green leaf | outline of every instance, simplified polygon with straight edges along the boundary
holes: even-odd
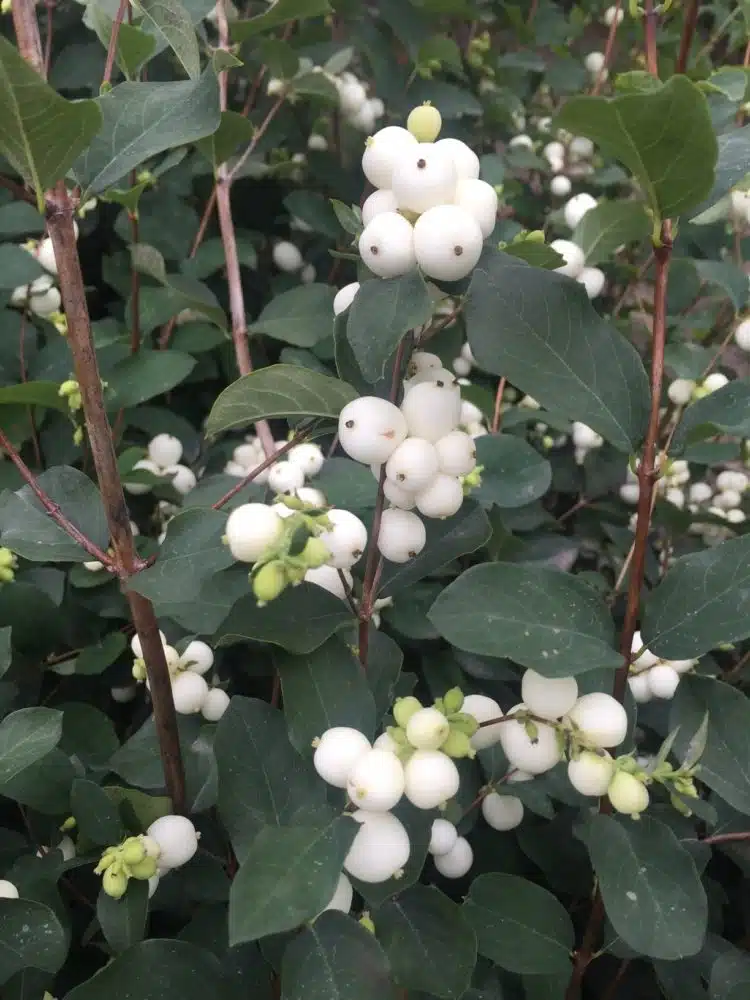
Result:
[[[250,333],[263,334],[298,347],[311,347],[332,334],[333,325],[333,301],[335,289],[319,282],[306,285],[301,285],[278,295],[270,301],[250,327]]]
[[[535,268],[554,269],[564,265],[564,258],[550,246],[530,239],[517,239],[502,248],[506,254],[524,261]]]
[[[146,21],[174,52],[190,78],[195,80],[200,74],[200,54],[196,35],[190,15],[179,0],[135,0],[134,7],[145,16]]]
[[[274,662],[281,680],[285,715],[291,742],[300,753],[310,755],[312,751],[312,741],[334,726],[348,726],[359,730],[372,739],[375,728],[375,703],[360,663],[350,648],[339,637],[334,636],[313,652],[305,656],[295,656],[281,652],[275,653]]]
[[[0,900],[0,985],[4,984],[17,973],[26,970],[38,969],[51,974],[55,974],[65,961],[67,953],[66,934],[53,910],[39,902],[26,899],[4,899]]]
[[[234,111],[224,110],[221,114],[221,122],[216,132],[197,143],[197,148],[208,160],[211,165],[216,169],[234,154],[239,145],[250,142],[255,130],[253,125],[245,115]]]
[[[649,397],[647,377],[640,358],[630,342],[597,315],[581,285],[561,275],[532,268],[492,249],[486,249],[472,276],[464,312],[469,341],[481,369],[507,377],[518,388],[533,395],[544,406],[569,418],[587,423],[620,451],[631,452],[639,444],[646,425]]]
[[[0,206],[0,238],[18,238],[32,234],[36,235],[42,233],[45,227],[44,220],[38,211],[31,205],[23,201],[16,201]]]
[[[194,509],[181,512],[169,522],[166,536],[159,550],[155,564],[137,574],[129,583],[130,588],[155,602],[186,602],[197,599],[202,586],[210,576],[233,564],[234,560],[226,545],[222,543],[227,517],[223,512],[206,509]]]
[[[29,486],[7,495],[0,511],[0,536],[2,543],[24,558],[36,561],[62,561],[83,562],[92,559],[68,534],[51,519]],[[60,508],[62,513],[93,542],[101,548],[107,548],[109,533],[100,494],[90,479],[80,471],[66,466],[59,466],[47,470],[38,477],[38,485]]]
[[[194,1000],[222,995],[229,990],[229,983],[225,978],[222,964],[216,956],[207,950],[186,942],[162,938],[143,941],[130,947],[86,981],[66,993],[65,1000],[124,1000]]]
[[[113,410],[132,407],[167,392],[184,381],[196,365],[196,359],[189,355],[172,350],[167,351],[143,350],[136,355],[127,357],[114,366],[108,374],[107,379],[109,392],[108,409]]]
[[[483,655],[510,658],[549,677],[576,675],[597,668],[615,668],[621,664],[621,657],[613,647],[614,625],[603,599],[584,582],[553,569],[498,563],[472,567],[446,588],[429,611],[428,618],[444,638],[462,650]]]
[[[538,499],[546,493],[552,481],[552,470],[549,462],[535,449],[523,439],[509,434],[484,435],[476,440],[477,465],[482,467],[480,487],[471,493],[484,507],[516,508],[524,506]]]
[[[214,295],[206,285],[187,274],[171,274],[167,273],[163,256],[155,247],[142,243],[136,243],[129,246],[134,269],[150,276],[163,285],[168,293],[168,300],[172,300],[175,313],[183,309],[190,309],[201,314],[225,331],[227,327],[226,317]],[[128,305],[128,314],[132,308],[132,300]]]
[[[382,906],[375,915],[377,936],[386,953],[395,981],[406,990],[419,991],[443,998],[459,998],[468,990],[476,961],[477,947],[475,934],[462,909],[435,887],[419,885],[410,888]]]
[[[696,954],[702,947],[707,927],[707,899],[693,859],[668,826],[648,815],[642,815],[638,821],[600,814],[588,817],[581,834],[588,847],[608,917],[615,931],[629,947],[641,954],[658,959],[675,960]]]
[[[402,276],[388,279],[375,279],[363,282],[347,313],[346,336],[362,375],[369,383],[374,383],[383,376],[386,364],[403,337],[408,331],[429,321],[432,314],[432,303],[426,283],[418,271],[414,270]]]
[[[119,27],[117,42],[117,62],[125,75],[130,80],[136,79],[141,68],[152,58],[156,49],[156,38],[139,28],[122,22]],[[112,21],[108,30],[111,31]]]
[[[68,413],[68,401],[59,395],[59,383],[50,381],[30,381],[0,388],[0,405],[36,405]]]
[[[292,21],[306,19],[327,14],[332,10],[326,0],[278,0],[265,12],[253,18],[234,22],[231,26],[231,36],[233,40],[242,42],[256,35]]]
[[[718,150],[705,96],[686,76],[674,76],[667,83],[652,91],[625,95],[611,99],[584,96],[571,98],[563,107],[557,119],[558,126],[592,139],[605,154],[619,160],[638,180],[656,219],[677,216],[700,202],[711,190]]]
[[[748,302],[748,286],[747,277],[741,269],[729,261],[695,260],[694,264],[700,279],[704,282],[721,288],[726,294],[736,311],[742,310]]]
[[[354,389],[346,383],[318,372],[292,365],[272,365],[242,377],[221,392],[215,401],[206,423],[206,434],[210,437],[234,428],[244,427],[259,420],[302,416],[337,418],[341,409],[357,395]]]
[[[354,919],[338,911],[327,911],[288,944],[284,953],[281,972],[282,1000],[382,1000],[396,1000],[397,993],[392,983],[387,958],[374,936]]]
[[[216,633],[217,645],[230,645],[251,640],[270,643],[292,653],[303,654],[312,652],[325,642],[329,637],[352,622],[353,616],[347,604],[324,589],[310,582],[304,582],[298,586],[287,588],[281,596],[262,608],[258,608],[256,598],[251,593],[239,599]],[[289,622],[295,620],[295,627],[290,629]]]
[[[227,711],[219,722],[214,742],[214,749],[219,779],[218,809],[238,858],[242,862],[259,832],[265,825],[290,826],[297,823],[313,825],[325,810],[325,786],[317,777],[311,762],[302,758],[290,744],[282,713],[263,702],[234,695]]]
[[[518,876],[493,873],[480,876],[474,880],[463,907],[466,918],[476,932],[479,952],[503,968],[516,973],[552,974],[570,968],[569,954],[574,944],[573,926],[568,914],[559,901],[548,891]]]
[[[424,549],[417,557],[403,564],[386,564],[381,579],[381,595],[391,595],[403,590],[461,556],[476,551],[488,541],[492,532],[487,516],[475,500],[469,499],[464,501],[459,511],[448,519],[427,519],[425,523],[427,539]]]
[[[229,939],[232,946],[293,929],[321,912],[334,894],[344,862],[359,825],[349,817],[339,816],[322,826],[267,827],[260,831],[250,847],[232,884],[229,906]]]
[[[645,241],[651,234],[652,224],[642,203],[630,201],[602,202],[585,214],[576,227],[571,238],[584,252],[587,266],[592,266],[610,259],[622,246]]]
[[[744,693],[722,682],[710,678],[689,676],[683,678],[671,706],[670,727],[679,727],[674,746],[675,754],[680,760],[687,754],[693,735],[708,712],[708,720],[705,747],[700,757],[699,779],[712,789],[735,809],[746,815],[750,815],[750,704]]]
[[[685,410],[674,437],[673,452],[677,455],[690,444],[720,434],[728,434],[739,437],[750,436],[750,380],[738,379],[730,382],[720,389],[690,404]]]
[[[718,155],[713,186],[705,200],[698,208],[696,213],[690,221],[697,224],[702,222],[701,215],[710,215],[709,210],[728,194],[731,189],[746,177],[750,160],[750,124],[740,128],[735,128],[718,137]],[[722,212],[720,218],[724,218],[726,213]]]
[[[57,745],[62,734],[63,713],[44,707],[31,707],[18,710],[6,716],[0,723],[0,789],[27,768],[39,761]]]
[[[358,236],[361,232],[363,228],[360,206],[350,206],[339,200],[331,198],[330,202],[337,219],[344,231],[354,236]]]
[[[741,1000],[748,995],[750,988],[750,958],[743,952],[733,948],[718,957],[711,968],[709,988],[711,1000]]]
[[[119,843],[125,833],[115,805],[100,786],[94,782],[84,779],[77,779],[73,784],[71,792],[71,811],[76,820],[80,834],[96,846],[105,847]]]
[[[747,612],[747,588],[750,577],[750,534],[724,542],[712,548],[677,559],[659,585],[650,593],[645,605],[642,633],[644,641],[655,654],[672,660],[696,657],[724,642],[740,641],[750,635],[750,617]]]
[[[110,632],[99,641],[84,648],[74,661],[74,673],[81,675],[99,675],[118,658],[125,649],[126,645],[126,638],[119,632]]]
[[[0,36],[0,104],[4,109],[0,131],[0,152],[36,192],[39,210],[43,209],[43,192],[65,176],[77,156],[87,147],[101,127],[102,115],[94,100],[69,101],[59,96],[25,60],[7,38]]]
[[[125,895],[120,899],[114,899],[101,890],[97,899],[96,915],[107,943],[115,953],[121,953],[142,940],[145,934],[148,911],[148,881],[130,879]]]
[[[26,285],[46,273],[33,255],[23,248],[12,244],[0,244],[0,290],[12,290],[19,286]]]
[[[216,131],[220,123],[218,82],[212,69],[207,68],[198,80],[163,83],[122,83],[98,100],[104,124],[74,165],[74,173],[84,189],[82,199],[104,191],[146,160],[167,149],[190,144]]]
[[[0,628],[0,678],[2,678],[11,666],[12,660],[12,649],[11,645],[12,631],[12,627],[8,626]]]

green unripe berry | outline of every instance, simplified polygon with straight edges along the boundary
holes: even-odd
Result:
[[[121,898],[125,893],[127,889],[128,877],[119,864],[112,864],[104,873],[102,881],[102,886],[105,893],[111,897],[117,899]]]
[[[420,142],[434,142],[440,132],[442,125],[442,118],[439,110],[429,103],[413,108],[407,119],[407,130]],[[431,69],[441,68],[432,66],[428,63]]]
[[[300,554],[300,558],[308,568],[318,568],[328,563],[331,558],[331,552],[323,542],[318,537],[309,537],[304,548]]]
[[[395,720],[400,727],[405,729],[412,716],[424,707],[415,696],[408,696],[406,697],[397,699],[393,706],[393,715]]]
[[[134,679],[139,682],[143,682],[146,680],[147,674],[145,663],[142,659],[139,658],[134,661],[131,673]]]
[[[139,838],[133,837],[127,839],[122,846],[121,851],[121,860],[129,867],[139,864],[146,856],[146,852],[144,847]]]
[[[142,860],[136,864],[132,864],[128,865],[129,874],[134,878],[140,880],[148,880],[156,873],[157,867],[157,862],[154,857],[145,856]]]
[[[452,729],[449,735],[440,748],[441,752],[452,758],[473,758],[476,753],[471,745],[470,738],[463,732]]]
[[[452,713],[449,717],[449,721],[451,725],[451,730],[462,733],[469,737],[473,736],[477,731],[479,727],[478,721],[472,716],[466,713]]]
[[[277,598],[284,590],[288,581],[287,572],[283,563],[277,559],[264,565],[253,578],[253,591],[260,604],[265,604]]]
[[[375,935],[375,926],[373,921],[370,916],[369,912],[363,912],[359,920],[359,924],[362,926],[372,934]]]
[[[99,862],[94,870],[95,874],[101,874],[107,870],[116,860],[116,849],[109,848],[103,853]]]
[[[8,567],[0,567],[0,582],[11,582],[15,579],[15,575],[14,570]]]
[[[446,715],[450,715],[460,712],[464,699],[463,693],[460,688],[454,687],[445,693],[442,699]]]

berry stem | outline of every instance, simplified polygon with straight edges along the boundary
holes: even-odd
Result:
[[[260,474],[278,461],[294,447],[306,439],[312,431],[312,425],[297,431],[291,440],[269,456],[262,463],[252,470],[222,497],[212,505],[212,509],[219,510],[239,492],[255,479]]]
[[[112,23],[104,71],[102,81],[102,85],[110,85],[117,49],[120,28],[124,19],[125,13],[129,6],[129,0],[120,0],[114,20]]]
[[[609,69],[611,62],[616,35],[620,21],[620,13],[622,4],[622,0],[616,0],[615,7],[615,13],[610,24],[604,54],[604,61],[597,75],[591,92],[593,96],[597,96],[605,79]]]
[[[699,9],[699,0],[689,0],[686,7],[679,52],[675,68],[675,73],[681,74],[686,72],[693,39],[697,24]]]

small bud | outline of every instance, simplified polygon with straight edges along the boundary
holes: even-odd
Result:
[[[260,570],[255,574],[252,581],[253,591],[259,603],[264,604],[277,598],[284,590],[288,581],[287,572],[283,563],[277,559],[262,566]]]
[[[72,379],[62,382],[58,391],[58,395],[64,398],[70,396],[75,393],[79,392],[79,385],[77,381]]]
[[[331,558],[331,553],[322,540],[316,537],[309,537],[299,557],[305,564],[309,568],[318,568],[328,563]]]
[[[108,848],[104,852],[99,862],[94,870],[95,874],[101,874],[107,870],[116,860],[116,850],[112,848]]]
[[[473,758],[476,753],[471,744],[469,736],[462,732],[452,729],[449,735],[440,748],[440,751],[450,757],[455,758]]]
[[[157,867],[157,863],[156,858],[145,856],[142,860],[136,864],[129,864],[128,867],[129,874],[134,878],[140,880],[148,880],[156,873]]]
[[[408,116],[406,125],[409,132],[420,142],[426,143],[435,141],[440,132],[442,125],[442,119],[439,111],[428,102],[413,109]],[[427,65],[429,69],[440,69],[440,65],[434,66],[430,61]]]
[[[84,438],[84,434],[83,427],[78,426],[75,430],[73,436],[73,442],[76,446],[80,446],[83,442]]]
[[[105,893],[111,897],[117,899],[121,898],[125,893],[127,889],[128,877],[119,865],[111,865],[104,873],[102,881],[102,886]]]
[[[364,911],[359,920],[359,924],[367,930],[374,935],[375,933],[375,926],[373,921],[368,911]]]
[[[147,675],[145,661],[142,659],[136,659],[133,664],[132,670],[131,672],[134,679],[138,682],[145,682]]]
[[[62,832],[69,832],[77,828],[77,822],[74,816],[70,816],[60,825],[59,830]]]
[[[455,713],[459,713],[463,704],[464,698],[461,688],[455,687],[444,693],[443,700],[446,714],[450,716]]]
[[[146,852],[144,847],[139,838],[134,837],[126,839],[121,848],[121,857],[123,862],[129,867],[136,865],[143,861],[146,856]]]
[[[454,713],[449,716],[449,721],[451,725],[451,730],[462,733],[470,737],[476,733],[479,727],[478,721],[472,716],[466,713],[459,713]]]
[[[399,726],[405,729],[410,719],[415,713],[423,708],[421,703],[416,697],[410,696],[402,698],[398,698],[393,705],[393,715],[395,720]]]

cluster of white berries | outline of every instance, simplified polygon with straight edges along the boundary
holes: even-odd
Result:
[[[133,471],[142,470],[151,473],[155,476],[168,478],[177,492],[184,495],[190,492],[196,485],[196,477],[189,467],[180,463],[183,453],[183,447],[179,439],[166,433],[155,435],[148,445],[148,457],[137,461],[133,467]],[[123,485],[126,491],[133,495],[140,495],[150,492],[151,488],[149,484],[126,480]]]
[[[16,287],[11,294],[11,305],[27,309],[32,313],[42,318],[48,319],[63,334],[67,332],[67,326],[64,315],[60,312],[62,301],[60,291],[55,285],[55,278],[58,272],[52,241],[48,236],[39,241],[31,240],[21,246],[33,256],[47,273],[42,275],[29,284]],[[78,238],[78,227],[74,221],[75,234]]]
[[[181,654],[172,646],[167,643],[164,634],[159,632],[171,680],[172,693],[175,709],[180,714],[190,715],[200,713],[207,721],[216,722],[222,717],[229,704],[230,698],[223,689],[215,685],[210,687],[204,676],[213,667],[214,657],[212,649],[202,640],[191,640]],[[145,683],[150,689],[140,638],[136,633],[131,640],[131,649],[135,657],[132,672],[136,681]]]
[[[370,134],[378,121],[385,114],[385,108],[383,102],[380,98],[368,96],[367,87],[354,73],[347,71],[332,78],[339,94],[339,104],[342,116],[350,125],[362,132]]]
[[[603,22],[607,27],[611,27],[616,21],[617,25],[621,24],[624,18],[624,11],[615,5],[612,5],[605,10],[602,19]]]
[[[556,239],[549,245],[563,257],[565,263],[557,268],[558,272],[573,278],[585,288],[589,299],[597,298],[605,291],[606,277],[603,271],[596,267],[586,267],[584,251],[571,240]],[[569,228],[574,229],[585,215],[598,205],[596,201],[588,192],[582,192],[569,199],[563,209],[564,219]]]
[[[715,372],[708,375],[701,381],[697,381],[684,378],[675,378],[668,387],[667,394],[669,399],[675,406],[684,406],[707,396],[727,385],[729,380],[723,373]]]
[[[698,661],[694,659],[680,660],[670,660],[658,657],[645,647],[640,632],[636,631],[633,636],[631,654],[638,654],[631,662],[628,680],[630,690],[636,702],[645,703],[655,699],[669,700],[674,697],[682,675],[691,671]]]
[[[451,361],[451,366],[455,374],[460,378],[467,378],[471,373],[476,361],[468,341],[462,345],[459,355]]]
[[[574,454],[576,463],[580,465],[584,463],[586,457],[590,451],[598,449],[602,447],[604,443],[604,438],[586,424],[579,421],[574,421],[572,425],[572,430],[571,435],[574,448]]]
[[[172,870],[182,867],[195,855],[200,837],[191,821],[186,817],[169,814],[154,821],[143,835],[126,838],[122,843],[105,849],[95,869],[95,874],[102,874],[102,890],[112,898],[119,899],[126,893],[130,878],[148,881],[149,898],[154,894],[162,877]]]
[[[593,82],[600,78],[605,82],[609,75],[609,71],[605,67],[606,58],[604,53],[600,51],[591,51],[586,56],[584,60],[584,65],[591,77]]]
[[[261,485],[266,484],[277,493],[295,492],[298,497],[304,501],[321,505],[326,502],[320,491],[305,488],[305,481],[318,475],[324,465],[324,456],[320,447],[313,443],[301,443],[288,450],[282,459],[257,473],[253,481]],[[242,445],[235,447],[231,459],[224,468],[225,474],[244,479],[267,460],[260,439],[250,434]],[[282,440],[275,442],[277,451],[288,444]]]
[[[405,274],[417,266],[429,277],[441,281],[456,281],[467,276],[475,266],[482,251],[483,241],[494,229],[497,210],[497,193],[491,185],[479,179],[479,158],[463,141],[451,138],[436,140],[441,128],[441,116],[435,107],[424,105],[410,112],[406,128],[391,126],[383,128],[368,139],[362,162],[363,172],[377,190],[367,198],[362,207],[363,230],[358,243],[361,258],[372,272],[385,279]]]
[[[305,262],[304,258],[298,246],[289,240],[281,240],[274,243],[272,250],[273,262],[280,271],[287,273],[299,272],[300,281],[304,284],[309,284],[315,281],[317,273],[313,264]]]
[[[588,176],[593,172],[592,160],[595,150],[593,142],[586,136],[573,136],[563,130],[559,130],[556,138],[546,142],[542,149],[542,157],[548,162],[552,175],[549,184],[550,193],[557,198],[568,198],[572,189],[572,178],[576,179]],[[543,119],[538,122],[539,131],[545,133],[550,131],[550,119]]]
[[[458,429],[462,410],[460,388],[453,373],[445,370],[438,356],[419,351],[412,356],[408,378],[404,380],[404,397],[400,407],[386,400],[370,396],[358,398],[345,406],[340,415],[338,431],[341,447],[354,460],[370,466],[378,481],[384,465],[383,491],[391,506],[383,514],[378,542],[380,553],[393,562],[404,562],[418,554],[426,542],[425,526],[413,510],[429,518],[444,518],[455,514],[462,505],[466,480],[476,469],[476,450],[471,434]]]

